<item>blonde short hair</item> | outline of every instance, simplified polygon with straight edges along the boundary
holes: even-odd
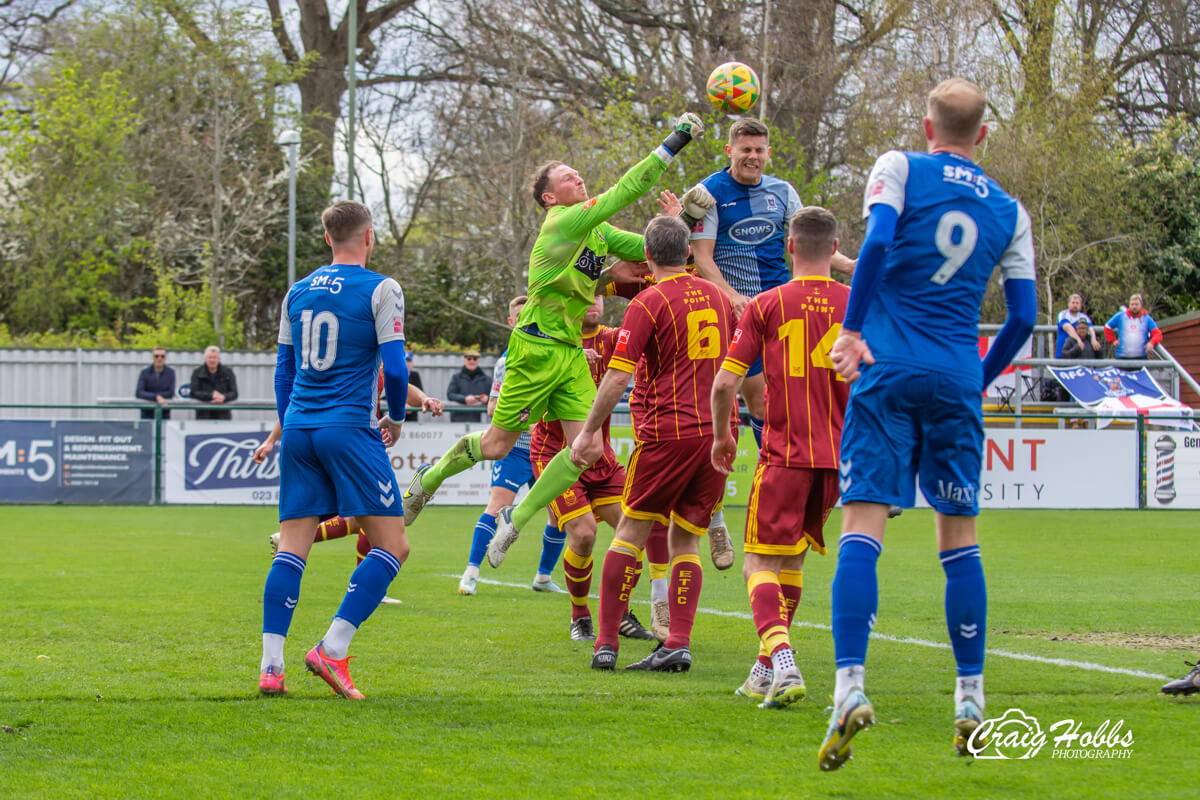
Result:
[[[956,142],[973,142],[981,127],[986,107],[986,96],[979,86],[963,78],[956,77],[942,81],[928,94],[926,106],[927,115],[939,133]]]

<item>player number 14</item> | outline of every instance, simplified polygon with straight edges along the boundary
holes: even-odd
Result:
[[[807,331],[805,319],[793,319],[778,327],[778,338],[787,343],[787,360],[789,377],[803,378],[806,374],[806,369],[809,362],[815,368],[835,369],[829,353],[842,328],[841,323],[834,323],[809,352],[806,346]],[[835,378],[840,381],[846,380],[839,374]]]
[[[930,279],[934,284],[945,285],[971,256],[978,239],[978,228],[973,219],[964,212],[955,210],[946,213],[939,220],[935,233],[935,244],[940,254],[946,259]],[[955,229],[961,230],[958,244],[954,242]]]

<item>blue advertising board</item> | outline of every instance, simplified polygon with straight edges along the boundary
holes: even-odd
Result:
[[[153,501],[154,481],[154,426],[152,421],[0,421],[0,502],[15,503],[145,504]]]

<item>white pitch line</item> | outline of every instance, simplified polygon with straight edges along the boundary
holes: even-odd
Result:
[[[1172,679],[1168,676],[1139,670],[1116,667],[1090,662],[1040,656],[1006,650],[988,649],[987,654],[997,657],[1056,666],[1069,667],[1090,671],[1124,675],[1162,681]],[[938,649],[950,649],[950,644],[911,637],[895,636],[872,632],[869,637],[878,640]],[[753,621],[752,615],[745,612],[738,612],[700,607],[699,612],[713,615]],[[529,589],[529,585],[492,580],[479,577],[477,582],[491,585],[524,589]],[[829,625],[804,621],[795,621],[792,626],[827,631],[832,630]],[[442,575],[445,577],[459,579],[460,575]],[[598,595],[592,594],[589,598],[598,600]]]

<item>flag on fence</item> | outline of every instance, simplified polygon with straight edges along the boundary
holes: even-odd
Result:
[[[1097,368],[1078,366],[1069,368],[1049,367],[1050,371],[1077,403],[1087,409],[1113,412],[1115,416],[1153,416],[1155,425],[1192,430],[1195,424],[1189,419],[1160,419],[1159,417],[1191,417],[1194,410],[1167,395],[1145,368],[1131,372],[1117,367]],[[1109,421],[1101,418],[1098,427],[1106,427]]]

